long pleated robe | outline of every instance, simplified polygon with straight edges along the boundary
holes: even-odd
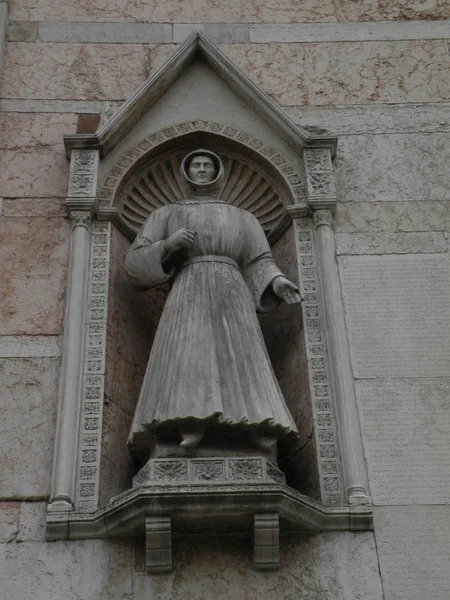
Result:
[[[266,311],[275,307],[280,300],[271,292],[271,281],[281,273],[274,263],[266,237],[258,221],[252,214],[223,202],[205,199],[167,205],[155,211],[146,222],[129,251],[126,261],[126,270],[132,282],[141,289],[148,289],[168,281],[172,283],[155,338],[131,428],[129,442],[133,446],[138,446],[153,433],[166,428],[201,422],[205,426],[234,427],[282,437],[296,435],[297,429],[287,407],[270,363],[255,310]],[[181,228],[188,228],[197,234],[193,246],[173,257],[172,263],[164,264],[162,241]]]

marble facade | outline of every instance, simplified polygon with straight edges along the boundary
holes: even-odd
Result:
[[[444,464],[448,455],[448,405],[450,354],[447,330],[450,206],[448,164],[450,125],[449,50],[450,12],[444,0],[309,2],[278,1],[251,2],[190,0],[180,12],[179,3],[112,2],[9,1],[0,107],[2,189],[0,205],[0,366],[3,456],[0,462],[0,596],[10,600],[34,593],[36,600],[102,599],[123,600],[198,598],[278,598],[398,600],[448,599],[450,582],[444,556],[448,554],[449,482]],[[198,23],[231,61],[276,101],[294,121],[309,130],[339,135],[335,167],[338,199],[333,227],[354,388],[371,494],[374,506],[374,532],[331,532],[307,537],[287,536],[281,540],[282,570],[274,574],[252,571],[248,539],[181,539],[174,544],[175,570],[169,575],[146,575],[143,546],[131,541],[103,540],[45,541],[45,510],[50,491],[67,280],[70,228],[64,205],[69,173],[61,135],[75,133],[80,112],[107,115],[171,57],[181,39]],[[117,366],[106,373],[99,489],[101,504],[131,484],[113,466],[125,471],[129,458],[119,447],[125,441],[132,413],[129,398],[135,393],[146,362],[145,349],[155,333],[152,324],[144,331],[139,317],[133,325],[140,342],[132,347],[122,335],[128,315],[120,270],[110,271],[110,321],[105,325],[110,363]],[[300,30],[276,29],[306,23],[332,25],[334,37],[304,39]],[[120,231],[112,230],[110,253],[122,257],[129,243]],[[164,297],[161,293],[150,303],[156,324]],[[151,29],[115,29],[107,24],[152,25]],[[285,364],[279,365],[287,390],[292,383]],[[101,25],[81,33],[83,22]],[[112,322],[117,322],[118,337],[111,333]],[[318,493],[314,477],[309,486]]]

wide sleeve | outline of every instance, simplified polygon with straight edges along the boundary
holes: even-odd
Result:
[[[163,263],[165,256],[165,251],[163,243],[167,236],[167,226],[168,212],[167,207],[163,207],[154,212],[148,219],[137,235],[135,240],[129,250],[125,262],[125,270],[132,284],[139,289],[144,290],[155,287],[170,280],[174,273],[174,268],[164,268]]]
[[[242,274],[251,294],[255,308],[259,312],[267,312],[275,308],[281,303],[281,299],[273,293],[272,283],[275,278],[283,275],[274,262],[267,239],[261,226],[257,218],[247,212],[246,218],[244,259],[242,265]]]

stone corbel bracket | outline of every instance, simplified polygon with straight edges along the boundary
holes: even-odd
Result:
[[[312,499],[302,495],[286,485],[278,482],[198,482],[151,483],[129,490],[112,499],[107,506],[91,513],[58,511],[57,507],[49,510],[47,518],[47,540],[56,540],[119,537],[146,537],[147,571],[151,573],[165,572],[171,569],[172,562],[171,547],[172,530],[185,533],[194,532],[254,532],[254,564],[257,569],[277,568],[279,564],[279,530],[309,534],[334,531],[366,531],[372,529],[372,510],[367,506],[327,507]]]

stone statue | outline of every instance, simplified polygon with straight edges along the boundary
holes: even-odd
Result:
[[[280,437],[298,436],[295,424],[286,405],[268,357],[256,312],[272,310],[281,302],[299,303],[301,299],[298,287],[286,279],[274,263],[266,237],[257,219],[250,213],[220,200],[220,187],[224,174],[222,161],[214,152],[201,149],[186,155],[181,166],[181,175],[186,191],[185,200],[160,207],[148,218],[131,247],[126,260],[126,271],[133,284],[143,291],[170,281],[171,287],[159,324],[130,432],[129,443],[134,448],[150,447],[150,439],[169,429],[177,431],[182,448],[196,448],[201,442],[206,430],[216,429],[245,432],[259,448],[269,451]]]

